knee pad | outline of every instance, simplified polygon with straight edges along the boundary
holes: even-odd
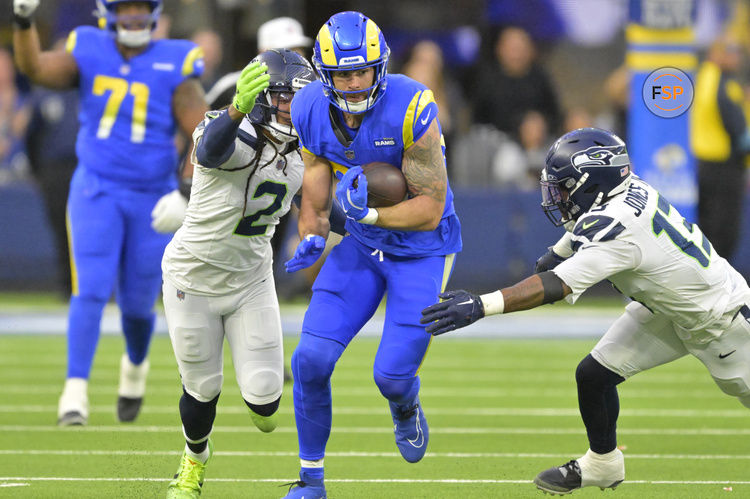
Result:
[[[374,372],[374,380],[382,395],[388,400],[402,405],[410,402],[415,398],[419,390],[420,384],[419,376],[406,379],[395,379],[386,377],[378,372]]]
[[[725,394],[738,398],[742,404],[749,408],[750,408],[750,388],[742,378],[737,378],[725,379],[713,378],[715,382]]]
[[[278,399],[281,395],[283,384],[283,370],[274,370],[264,366],[253,366],[252,363],[246,363],[247,367],[243,367],[240,374],[241,384],[240,388],[244,399],[260,404],[265,404],[271,399]]]
[[[272,416],[278,409],[280,402],[280,396],[275,400],[266,404],[254,404],[246,400],[244,400],[249,409],[253,411],[254,413],[264,417]]]
[[[220,394],[223,381],[223,374],[215,374],[206,376],[202,376],[195,373],[190,374],[186,373],[183,377],[183,388],[186,393],[200,402],[209,402]]]
[[[343,345],[335,341],[303,332],[299,343],[292,356],[292,367],[295,383],[306,384],[328,384],[336,363],[344,349]]]
[[[588,386],[603,387],[614,386],[624,381],[623,377],[606,368],[598,362],[589,354],[578,365],[576,371],[576,381],[579,386]]]

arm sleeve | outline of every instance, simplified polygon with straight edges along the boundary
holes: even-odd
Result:
[[[561,263],[552,270],[573,292],[564,299],[569,303],[574,304],[584,291],[595,284],[617,273],[636,268],[641,262],[641,252],[635,245],[629,242],[618,240],[613,240],[602,243],[595,243],[582,246],[573,256]]]
[[[237,135],[241,120],[234,121],[229,116],[228,111],[224,110],[216,118],[212,119],[206,124],[201,140],[197,142],[196,153],[196,158],[201,165],[208,168],[215,168],[220,166],[230,158],[235,148],[235,139]]]

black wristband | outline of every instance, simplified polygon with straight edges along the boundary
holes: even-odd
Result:
[[[191,190],[192,186],[192,178],[180,177],[178,189],[181,195],[183,195],[186,199],[190,199]]]
[[[543,300],[542,304],[546,304],[556,302],[564,297],[563,290],[563,282],[556,274],[551,271],[546,271],[538,274],[542,281],[544,292]]]
[[[32,23],[31,18],[27,18],[19,16],[14,13],[13,16],[13,21],[16,27],[21,30],[26,30],[31,28]]]

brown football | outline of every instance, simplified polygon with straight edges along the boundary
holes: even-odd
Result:
[[[361,166],[367,179],[368,191],[368,206],[373,208],[391,206],[403,201],[406,197],[407,193],[407,185],[406,180],[399,167],[383,162],[373,162]]]

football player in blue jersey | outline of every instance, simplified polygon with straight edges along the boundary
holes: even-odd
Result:
[[[120,0],[97,0],[100,29],[82,25],[70,33],[64,51],[42,51],[32,17],[40,0],[13,0],[14,22],[13,45],[18,66],[34,83],[52,88],[77,87],[80,95],[79,129],[76,148],[79,163],[72,179],[68,204],[69,241],[71,248],[72,293],[68,325],[68,375],[58,408],[59,425],[86,424],[89,414],[87,384],[98,340],[103,309],[115,288],[127,350],[121,359],[117,411],[119,421],[134,421],[141,407],[148,368],[147,355],[155,319],[153,306],[161,285],[160,260],[171,235],[156,231],[175,230],[184,215],[185,202],[179,194],[176,176],[178,157],[173,138],[178,127],[188,137],[208,109],[198,80],[203,68],[201,49],[189,41],[150,39],[161,10],[161,0],[136,1]]]
[[[301,463],[300,479],[291,486],[287,498],[325,498],[323,459],[332,421],[331,376],[337,361],[354,336],[372,316],[387,292],[385,324],[374,364],[374,379],[382,395],[388,400],[394,424],[396,445],[407,462],[417,462],[424,456],[430,434],[419,397],[419,371],[431,339],[419,321],[421,311],[446,284],[453,265],[454,255],[461,250],[460,225],[447,179],[443,141],[432,91],[404,75],[386,74],[390,50],[376,22],[357,12],[341,12],[331,17],[320,30],[315,41],[313,61],[321,78],[300,90],[292,103],[292,120],[299,137],[305,166],[299,227],[300,243],[286,267],[290,273],[309,266],[319,258],[328,237],[333,175],[339,180],[334,196],[347,215],[346,228],[350,235],[332,250],[314,284],[299,343],[291,359],[294,376],[293,394]],[[376,209],[368,207],[367,181],[360,166],[377,160],[399,166],[408,184],[408,198],[395,205]]]

